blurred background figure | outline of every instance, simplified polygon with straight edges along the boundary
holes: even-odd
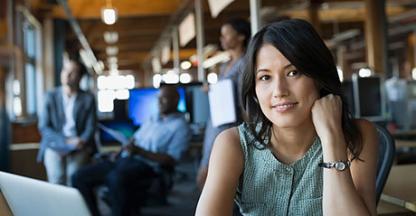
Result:
[[[159,105],[159,114],[155,116],[149,116],[147,121],[136,131],[128,144],[124,145],[119,153],[115,156],[101,162],[90,165],[78,171],[73,177],[73,184],[81,193],[85,199],[92,215],[101,215],[96,201],[95,192],[95,187],[105,184],[109,190],[109,200],[111,203],[112,215],[134,215],[139,214],[140,208],[148,198],[146,193],[150,186],[150,183],[157,178],[155,177],[166,169],[172,169],[188,147],[191,136],[191,132],[188,124],[185,119],[183,114],[177,110],[179,95],[175,88],[171,86],[162,86],[158,97]]]
[[[65,53],[63,59],[63,65],[60,77],[62,86],[56,88],[47,93],[43,110],[39,118],[39,123],[38,127],[42,137],[40,149],[38,153],[38,161],[43,161],[46,169],[48,181],[52,183],[67,185],[71,185],[70,178],[73,173],[88,162],[90,156],[95,150],[94,136],[96,125],[96,108],[94,95],[79,88],[80,81],[82,77],[86,72],[86,68],[82,64],[78,55],[70,53]]]
[[[239,81],[241,73],[241,67],[243,63],[243,57],[250,39],[251,30],[250,25],[245,19],[235,18],[224,23],[221,28],[221,33],[220,40],[222,48],[229,53],[230,57],[229,61],[220,66],[219,80],[231,79],[233,81],[234,93],[236,97],[239,85]],[[217,135],[222,131],[226,129],[239,124],[242,120],[241,113],[241,109],[239,106],[239,100],[237,100],[235,109],[237,114],[237,121],[233,123],[225,124],[217,127],[213,126],[211,119],[208,120],[205,132],[205,135],[203,143],[203,153],[197,178],[197,184],[201,190],[204,185],[208,169],[208,164],[212,146]]]

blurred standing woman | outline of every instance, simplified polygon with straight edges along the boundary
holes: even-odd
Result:
[[[375,127],[367,120],[353,120],[342,97],[341,86],[333,58],[329,50],[311,25],[305,21],[295,19],[282,21],[266,26],[255,35],[249,46],[247,53],[247,65],[244,71],[241,95],[249,120],[237,127],[227,129],[218,136],[212,152],[207,179],[196,210],[196,215],[231,215],[234,199],[243,215],[376,215],[375,183],[378,142]]]
[[[221,28],[221,35],[220,40],[223,50],[228,52],[230,56],[230,60],[222,65],[220,69],[219,80],[231,79],[233,82],[234,92],[236,96],[238,95],[237,90],[239,86],[239,80],[241,76],[241,66],[243,62],[243,58],[249,41],[251,32],[250,25],[246,20],[239,18],[237,19],[232,19],[224,23]],[[235,102],[236,106],[237,122],[213,127],[211,119],[208,120],[205,132],[203,147],[203,154],[198,173],[197,182],[198,186],[202,189],[205,181],[208,169],[208,163],[213,143],[217,135],[225,129],[238,125],[241,121],[241,109],[238,101]]]

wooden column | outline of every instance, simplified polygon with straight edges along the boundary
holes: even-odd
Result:
[[[310,0],[310,3],[308,8],[307,11],[309,19],[309,21],[314,27],[317,32],[321,35],[322,35],[322,31],[321,24],[319,16],[319,9],[321,2],[320,0]]]
[[[53,19],[48,17],[49,18],[44,19],[43,22],[42,34],[43,36],[43,57],[42,55],[43,63],[43,67],[44,71],[42,72],[43,74],[43,91],[45,92],[50,89],[52,89],[55,85],[55,76],[57,76],[55,73],[55,57],[54,50],[55,52],[54,45],[54,26]]]
[[[416,35],[413,31],[411,34],[410,32],[407,38],[407,46],[405,50],[404,56],[401,62],[400,63],[400,77],[404,79],[412,79],[412,70],[415,66],[415,54],[416,48],[415,50],[416,40]]]
[[[389,76],[391,72],[387,71],[387,33],[386,35],[387,26],[385,8],[385,0],[365,0],[366,9],[365,26],[366,45],[367,51],[367,63],[376,73],[384,75]]]
[[[260,28],[260,27],[262,24],[260,21],[260,16],[261,0],[250,0],[250,15],[251,31],[251,35],[254,36]]]
[[[351,80],[351,71],[349,67],[348,66],[348,62],[346,58],[347,49],[345,45],[342,45],[338,46],[336,51],[337,55],[337,65],[343,72],[343,79],[346,80]]]
[[[203,63],[205,60],[203,52],[203,48],[205,43],[204,22],[203,16],[204,16],[202,1],[203,0],[195,0],[195,2],[194,9],[195,7],[196,37],[197,53],[198,61],[198,69],[197,67],[198,75],[198,81],[202,82],[206,82],[206,75],[205,70],[203,67]]]

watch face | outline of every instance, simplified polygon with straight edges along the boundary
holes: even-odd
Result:
[[[342,171],[346,168],[346,164],[342,162],[336,162],[335,165],[335,169],[341,171]]]

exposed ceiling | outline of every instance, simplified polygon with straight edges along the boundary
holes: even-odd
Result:
[[[112,4],[118,11],[119,18],[115,24],[110,26],[104,24],[100,18],[101,9],[105,6],[107,0],[67,0],[72,13],[79,23],[97,59],[107,62],[106,49],[109,45],[104,41],[103,35],[105,31],[118,31],[119,38],[116,44],[118,48],[118,70],[126,70],[135,73],[142,73],[144,61],[148,58],[152,49],[169,23],[172,23],[172,17],[184,8],[192,7],[192,0],[112,0]],[[330,0],[311,0],[318,5],[320,19],[322,23],[322,34],[324,38],[329,39],[336,33],[351,29],[358,29],[362,31],[365,17],[365,10],[364,1]],[[222,22],[232,17],[242,17],[249,18],[249,0],[236,0],[232,3],[215,19],[211,18],[208,8],[207,0],[203,0],[204,18],[205,44],[218,44],[219,30]],[[267,9],[269,15],[286,15],[291,17],[308,18],[308,0],[262,0],[262,7]],[[31,0],[30,2],[33,13],[38,17],[51,16],[58,18],[66,18],[62,7],[58,4],[50,4],[51,0]],[[411,9],[416,5],[416,1],[406,0],[398,1],[392,0],[388,2],[387,13],[389,17],[397,16]],[[196,43],[194,39],[184,47],[180,47],[180,59],[187,59],[196,52]],[[74,40],[75,34],[67,39]],[[172,62],[166,64],[171,67]]]

